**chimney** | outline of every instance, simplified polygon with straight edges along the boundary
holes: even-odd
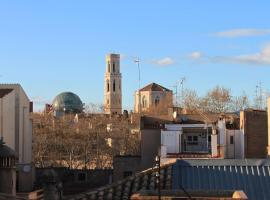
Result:
[[[270,156],[270,97],[268,97],[267,102],[267,111],[268,125],[268,139],[267,154],[268,159]]]

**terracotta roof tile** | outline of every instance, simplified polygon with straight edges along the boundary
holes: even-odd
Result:
[[[142,91],[165,91],[170,92],[172,91],[156,83],[152,83],[148,85],[141,89],[139,90]]]
[[[120,199],[129,199],[134,194],[143,189],[148,190],[157,189],[155,173],[157,169],[152,168],[139,173],[135,175],[122,180],[112,184],[99,188],[95,190],[76,195],[67,199],[72,200],[97,199],[115,199],[113,200]],[[173,163],[168,165],[161,166],[161,190],[168,189],[172,189],[172,167]]]

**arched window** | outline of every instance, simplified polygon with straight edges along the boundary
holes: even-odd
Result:
[[[110,87],[109,80],[107,80],[107,92],[111,91],[110,90]]]
[[[159,104],[160,100],[159,96],[156,96],[155,101],[155,106],[157,106]]]
[[[113,72],[115,72],[115,63],[113,61]]]
[[[142,107],[145,108],[147,107],[147,101],[146,96],[143,96],[142,101]]]
[[[113,92],[115,92],[115,79],[113,82]]]
[[[119,91],[121,91],[121,82],[119,80]]]
[[[108,61],[108,71],[110,74],[110,63]]]

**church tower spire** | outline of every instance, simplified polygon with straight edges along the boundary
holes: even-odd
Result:
[[[106,114],[121,114],[122,112],[122,77],[120,71],[120,55],[118,54],[109,54],[107,55],[106,56],[106,70],[105,74],[104,95],[104,109]]]

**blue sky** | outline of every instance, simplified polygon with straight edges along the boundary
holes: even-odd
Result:
[[[121,68],[123,79],[123,107],[127,109],[133,109],[134,93],[138,86],[138,74],[137,67],[133,61],[133,57],[139,56],[141,60],[141,86],[155,81],[170,89],[182,77],[186,77],[185,87],[196,90],[201,95],[214,86],[219,85],[231,88],[233,95],[240,95],[244,91],[253,99],[256,85],[261,81],[263,90],[269,91],[270,87],[270,1],[266,0],[247,1],[243,0],[205,1],[193,0],[175,0],[165,1],[151,0],[145,1],[141,0],[131,1],[122,0],[114,1],[71,1],[65,0],[29,1],[1,0],[0,5],[0,83],[20,83],[30,98],[34,100],[36,109],[41,108],[45,102],[50,103],[57,94],[63,91],[71,91],[79,95],[84,103],[103,103],[103,81],[105,69],[105,55],[111,52],[123,54]]]

